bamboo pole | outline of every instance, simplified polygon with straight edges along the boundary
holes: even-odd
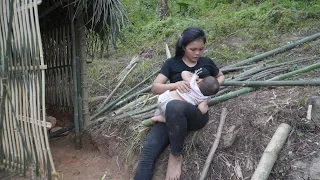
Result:
[[[141,103],[145,102],[145,101],[148,97],[148,95],[144,95],[135,100],[129,103],[113,112],[112,115],[118,115],[122,113],[128,109],[129,109],[140,104]]]
[[[5,107],[7,99],[7,89],[9,84],[8,81],[8,70],[9,64],[8,64],[10,60],[9,58],[11,51],[11,35],[12,31],[13,13],[13,8],[14,0],[12,0],[9,4],[9,1],[6,5],[4,0],[2,3],[3,7],[9,6],[8,7],[10,8],[5,8],[9,10],[8,15],[9,15],[9,19],[8,20],[6,15],[1,15],[3,19],[2,20],[3,23],[2,26],[4,33],[5,33],[3,37],[6,39],[6,45],[4,50],[5,54],[5,56],[3,60],[3,76],[1,80],[2,80],[2,99],[0,107],[0,139],[2,142],[3,137],[2,136],[2,128],[4,120],[7,119],[7,112],[6,115],[6,119],[4,116]],[[1,164],[3,161],[4,157],[1,156]],[[1,148],[0,150],[2,151],[3,147],[1,142]],[[8,141],[11,142],[13,141]],[[10,154],[9,157],[10,158]],[[9,160],[10,163],[10,159]]]
[[[75,22],[73,18],[71,21],[71,38],[73,43],[71,44],[73,45],[72,50],[73,68],[72,70],[73,74],[73,78],[74,96],[74,120],[76,136],[76,144],[75,148],[78,150],[81,149],[81,141],[79,125],[79,121],[78,102],[79,104],[77,97],[78,93],[77,78],[76,65],[77,61],[76,58],[77,58],[75,46],[76,43],[75,36],[76,38],[74,24]],[[75,14],[74,13],[74,8],[72,5],[71,10],[71,15]]]
[[[251,176],[251,180],[267,180],[274,164],[277,158],[279,153],[285,142],[291,130],[291,126],[287,125],[289,124],[281,123],[283,124],[280,124],[276,131],[265,150],[255,171],[252,177]]]
[[[171,54],[167,44],[165,44],[165,49],[167,58],[170,58],[171,56]]]
[[[9,104],[11,108],[11,112],[9,116],[10,117],[11,116],[12,123],[14,130],[13,138],[16,145],[16,152],[15,152],[17,157],[15,157],[17,166],[15,166],[15,171],[21,173],[23,172],[23,151],[21,141],[21,139],[17,130],[18,129],[20,128],[15,120],[15,116],[17,111],[19,111],[18,105],[16,97],[18,96],[18,89],[17,87],[18,75],[16,71],[10,71],[10,68],[9,69],[9,70],[10,87],[8,91],[8,99],[10,99]],[[13,41],[19,42],[19,35],[17,35],[17,31],[19,31],[19,28],[15,29],[15,21],[17,18],[17,9],[20,8],[16,5],[19,3],[15,3],[13,11],[14,12],[14,16],[12,24]],[[12,51],[11,55],[12,55],[11,61],[9,61],[9,67],[13,67],[14,65],[19,63],[18,60],[18,52],[19,50],[17,46],[17,42],[12,45]]]
[[[46,124],[46,117],[45,98],[45,73],[43,68],[41,71],[41,79],[40,83],[41,99],[42,100],[41,104],[42,110],[41,109],[42,115],[42,121],[40,121],[41,123]],[[51,165],[52,172],[49,173],[57,174],[56,173],[55,166],[54,166],[50,148],[48,139],[47,130],[46,126],[41,126],[39,127],[43,127],[43,131],[45,143],[46,144],[44,148],[46,148],[44,150],[46,153],[45,157],[49,157],[46,160],[50,162],[47,164]],[[39,52],[40,64],[39,62],[38,68],[42,65],[44,65],[43,51],[42,47],[42,43],[40,31],[39,21],[36,21],[35,26],[36,24],[36,28]],[[38,11],[38,3],[37,5],[35,0],[34,2],[34,9],[35,19],[39,20]]]
[[[82,13],[79,17],[78,22],[79,22],[78,27],[80,43],[80,54],[79,54],[81,62],[81,69],[82,95],[83,113],[82,111],[83,116],[84,128],[83,126],[84,130],[88,124],[89,118],[89,100],[88,91],[87,72],[87,55],[86,57],[87,44],[85,32],[85,27],[83,14]]]
[[[123,96],[124,97],[131,93],[136,89],[146,82],[147,81],[152,77],[158,73],[160,72],[158,71],[156,71],[154,72],[146,78],[131,89],[122,95],[103,109],[105,110],[103,111],[110,110],[108,109],[113,110],[118,107],[131,100],[141,93],[144,93],[149,91],[150,89],[151,91],[151,86],[149,86],[143,89],[138,92],[133,94],[127,98],[124,98],[128,101],[120,101],[123,100]],[[131,97],[133,98],[130,98]]]
[[[22,54],[20,65],[21,63],[21,70],[31,69],[29,67],[31,66],[26,66],[27,62],[23,60],[28,60],[29,58],[27,55],[27,51],[30,47],[26,39],[27,39],[27,35],[29,31],[26,28],[25,18],[26,19],[25,13],[25,9],[21,10],[23,11],[18,11],[18,16],[16,16],[16,24],[15,22],[16,27],[15,28],[19,29],[20,27],[20,32],[19,36],[17,33],[16,37],[18,40],[19,47],[18,51]],[[33,149],[32,138],[31,136],[29,123],[28,122],[27,123],[25,118],[21,118],[21,120],[25,120],[24,123],[26,141],[27,145],[27,149],[26,158],[24,163],[25,167],[25,168],[24,172],[28,166],[30,162],[28,161],[32,161]],[[24,108],[22,113],[20,114],[25,114],[27,110],[26,109],[26,91],[25,84],[23,83],[26,80],[23,76],[21,79],[22,94],[23,102],[22,101],[23,106],[22,107]],[[19,2],[20,8],[21,6],[21,2]],[[18,2],[16,5],[18,6]],[[19,21],[17,20],[20,19]]]
[[[78,100],[79,124],[79,129],[81,133],[83,130],[83,112],[82,107],[83,103],[82,98],[82,87],[81,78],[82,80],[81,73],[81,67],[82,65],[80,57],[81,53],[80,51],[81,49],[80,38],[79,34],[79,30],[78,26],[79,24],[77,19],[76,26],[76,45],[75,43],[76,49],[76,53],[78,57],[76,60],[77,60],[76,66],[77,72],[77,79],[78,93],[77,98],[78,96]]]
[[[249,87],[247,88],[243,88],[239,90],[231,92],[228,93],[221,96],[215,97],[208,101],[208,105],[211,106],[218,103],[232,98],[239,95],[244,94],[245,94],[254,90],[254,88]],[[294,71],[276,76],[272,78],[267,80],[268,81],[273,81],[285,79],[297,74],[308,72],[315,69],[320,68],[320,63],[316,63],[311,65]]]
[[[241,61],[225,67],[223,68],[230,68],[248,64],[259,61],[265,58],[276,54],[281,53],[294,48],[302,44],[307,42],[316,40],[316,39],[320,38],[320,33],[319,33],[312,35],[297,41],[293,43],[288,44],[270,51],[266,52],[248,59]]]
[[[234,71],[241,70],[248,68],[252,68],[258,65],[254,64],[252,65],[242,66],[238,67],[224,68],[219,69],[222,71],[220,72],[226,73]]]
[[[320,85],[320,81],[316,81],[310,80],[312,81],[308,81],[304,80],[306,81],[228,81],[223,84],[223,86],[239,86],[252,87],[256,87],[273,86],[318,86]]]
[[[137,64],[134,64],[130,69],[124,76],[122,79],[114,89],[108,96],[104,102],[103,102],[98,110],[99,111],[101,111],[105,105],[110,99],[112,96],[124,81],[128,75],[128,74],[132,73],[131,72]]]
[[[31,38],[32,40],[32,35],[30,29],[31,29],[29,19],[29,12],[24,10],[21,14],[20,19],[24,19],[22,21],[22,25],[25,33],[24,35],[22,34],[23,39],[25,48],[24,49],[25,61],[24,66],[27,67],[33,67],[31,63],[32,62],[31,51],[32,43]],[[33,162],[32,162],[36,169],[37,168],[39,167],[39,158],[40,160],[38,148],[38,143],[34,129],[34,125],[29,122],[28,123],[28,134],[30,134],[30,145],[32,150],[31,152],[33,156],[32,158]],[[25,73],[24,78],[26,93],[25,93],[27,97],[26,96],[27,101],[26,103],[27,111],[26,109],[27,115],[27,117],[32,117],[33,113],[32,109],[31,107],[35,105],[32,102],[32,86],[31,81],[32,83],[32,77],[27,73]]]
[[[116,105],[111,106],[111,104],[109,107],[109,105],[104,108],[100,111],[94,115],[90,117],[91,122],[93,120],[104,113],[111,108],[111,110],[115,109],[112,107],[118,107],[123,104],[135,98],[140,94],[148,91],[151,89],[151,86],[149,86],[135,93],[124,99],[116,104],[114,103]],[[122,99],[117,98],[120,100]]]
[[[208,171],[213,158],[213,156],[217,148],[218,147],[222,132],[223,126],[224,125],[227,113],[227,109],[225,108],[223,108],[220,117],[220,121],[217,132],[215,140],[211,148],[205,163],[204,167],[202,171],[199,179],[202,180],[204,180],[206,178],[207,174]]]
[[[47,160],[47,156],[45,154],[46,149],[45,144],[44,135],[42,130],[41,121],[46,118],[41,118],[41,110],[40,95],[42,86],[41,83],[40,79],[41,73],[39,69],[40,63],[40,59],[39,48],[43,48],[39,46],[38,41],[40,33],[38,35],[36,31],[40,31],[40,29],[37,30],[37,22],[35,19],[36,15],[38,11],[34,11],[37,6],[36,1],[32,2],[32,8],[29,9],[29,14],[32,33],[33,35],[31,40],[33,45],[31,56],[34,59],[33,64],[34,68],[38,70],[34,71],[33,72],[34,80],[33,86],[34,84],[34,92],[35,90],[34,97],[34,101],[36,105],[36,107],[34,107],[35,114],[36,120],[37,118],[36,132],[38,133],[39,143],[39,155],[40,153],[42,159],[40,163],[41,167],[39,169],[41,173],[40,176],[41,178],[41,174],[45,174],[44,168],[46,164]]]

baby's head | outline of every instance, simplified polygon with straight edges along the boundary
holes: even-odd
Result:
[[[204,78],[203,78],[201,82],[198,85],[201,92],[204,96],[209,96],[214,95],[219,91],[220,85],[216,78],[212,76],[208,76]]]

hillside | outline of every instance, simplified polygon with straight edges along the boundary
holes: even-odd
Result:
[[[171,16],[164,20],[159,21],[156,16],[156,4],[152,1],[134,1],[124,0],[124,4],[128,7],[129,16],[131,20],[128,25],[123,31],[124,39],[118,43],[116,49],[111,49],[107,52],[103,51],[103,58],[98,58],[99,50],[95,49],[92,53],[95,56],[89,70],[91,105],[91,115],[95,114],[99,106],[117,85],[119,81],[117,77],[135,55],[139,55],[139,62],[110,100],[109,103],[116,99],[129,90],[148,76],[159,69],[166,58],[165,44],[168,44],[170,50],[173,55],[175,42],[184,28],[191,26],[199,26],[203,28],[207,35],[206,51],[204,55],[212,58],[221,68],[275,49],[320,32],[320,1],[275,1],[271,0],[261,1],[213,1],[200,0],[191,2],[186,12],[182,14],[176,1],[170,1],[169,5]],[[223,131],[224,136],[232,126],[236,126],[235,141],[226,148],[221,140],[208,173],[208,179],[249,179],[258,163],[264,150],[276,129],[282,122],[291,125],[292,130],[270,174],[269,179],[317,179],[320,172],[318,165],[320,130],[314,122],[305,121],[307,110],[308,101],[311,96],[319,96],[320,92],[318,86],[294,86],[292,87],[265,87],[257,88],[250,92],[210,106],[210,120],[207,126],[198,132],[188,134],[184,151],[184,161],[182,173],[182,180],[198,179],[200,173],[215,137],[222,107],[227,107],[228,113]],[[120,169],[125,169],[129,165],[129,171],[132,175],[148,128],[140,125],[140,121],[146,115],[126,117],[115,119],[111,112],[103,114],[104,121],[96,125],[91,129],[93,141],[100,151],[111,159],[120,156]],[[294,65],[283,71],[276,71],[258,80],[264,80],[319,62],[320,52],[320,38],[303,44],[292,49],[267,57],[253,65],[257,66],[270,66],[282,63],[301,60],[301,63]],[[167,148],[159,159],[156,165],[155,179],[164,179],[169,152]],[[289,80],[320,80],[320,70],[315,70],[290,77]],[[154,76],[138,87],[135,92],[148,86],[153,82]],[[225,74],[227,78],[233,78],[247,69]],[[229,87],[229,92],[235,91],[242,87]]]

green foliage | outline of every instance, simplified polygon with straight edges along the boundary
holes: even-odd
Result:
[[[138,0],[134,1],[124,0],[124,4],[130,8],[130,12],[131,24],[123,30],[126,40],[119,48],[119,53],[129,52],[132,53],[137,53],[146,47],[151,47],[158,53],[164,55],[164,44],[167,43],[172,50],[179,35],[187,26],[200,26],[206,31],[208,42],[207,47],[209,50],[207,54],[228,61],[246,58],[254,53],[260,53],[282,45],[278,40],[278,33],[288,33],[297,30],[305,25],[317,21],[320,15],[320,1],[315,1],[289,0],[283,1],[267,0],[258,2],[254,0],[198,0],[194,1],[184,0],[169,0],[169,5],[171,16],[164,21],[158,21],[156,14],[157,5],[157,1],[145,0]],[[184,2],[188,4],[188,8],[186,14],[181,13],[179,2]],[[233,45],[229,39],[236,39],[240,37],[242,40],[240,44]]]

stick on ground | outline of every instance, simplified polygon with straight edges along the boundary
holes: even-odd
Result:
[[[200,180],[204,180],[205,179],[209,168],[215,152],[217,148],[218,147],[222,132],[223,127],[227,113],[227,109],[225,108],[223,108],[221,113],[219,126],[217,131],[216,138],[212,146],[208,156],[206,160],[205,164],[200,176]]]

